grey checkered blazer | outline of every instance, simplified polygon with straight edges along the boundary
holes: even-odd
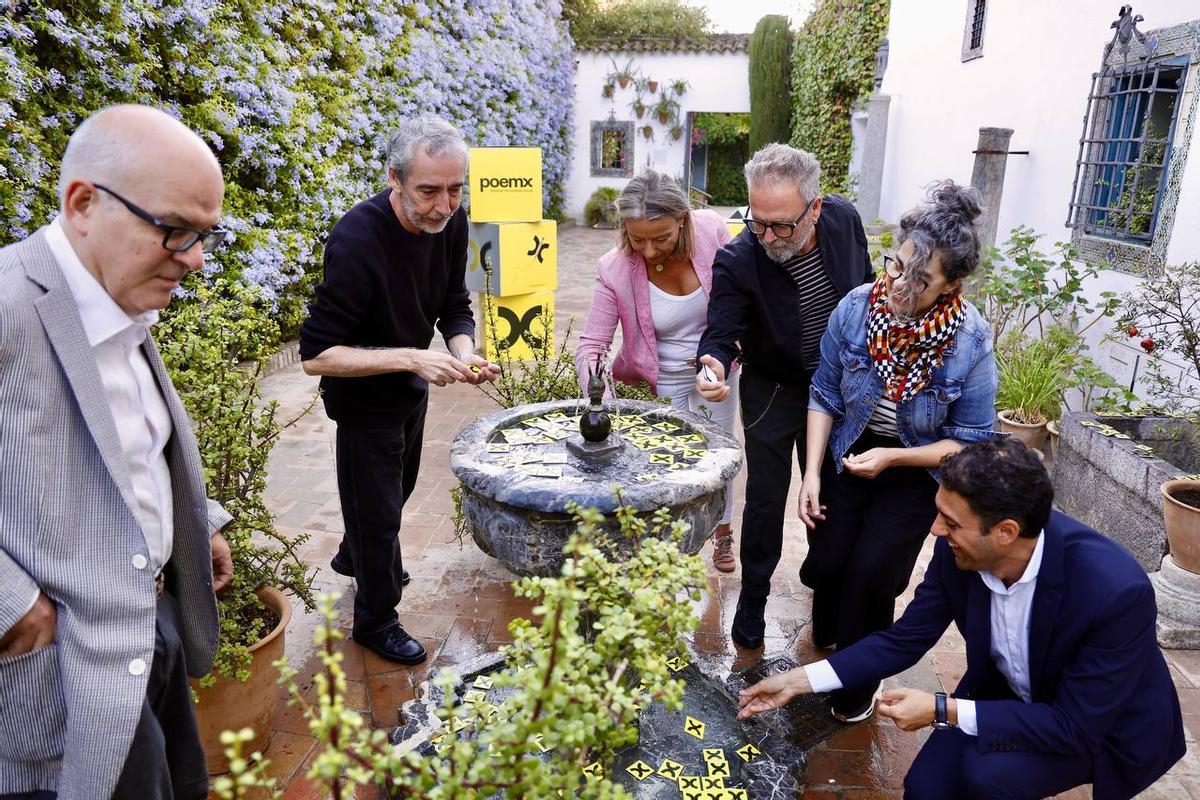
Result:
[[[132,556],[146,553],[145,539],[135,516],[131,481],[97,367],[74,300],[40,229],[25,241],[0,249],[0,636],[22,617],[35,590],[41,589],[57,606],[56,641],[48,648],[0,660],[0,794],[41,789],[56,790],[61,800],[95,800],[110,797],[128,752],[144,698],[155,641],[156,595],[152,571],[133,567]],[[168,589],[178,597],[188,672],[199,677],[211,667],[218,631],[208,534],[210,530],[198,451],[188,419],[152,341],[143,348],[166,401],[175,428],[167,453],[173,488],[174,514],[173,554],[165,572]]]

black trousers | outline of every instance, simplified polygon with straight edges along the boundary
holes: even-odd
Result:
[[[804,466],[809,374],[804,375],[799,385],[783,386],[755,371],[747,364],[743,369],[740,386],[741,408],[744,431],[747,475],[740,553],[742,572],[741,596],[745,600],[765,602],[770,593],[770,581],[781,557],[783,536],[783,524],[791,478],[793,452],[800,468]]]
[[[164,593],[157,603],[155,648],[141,713],[130,749],[112,796],[113,800],[204,800],[208,794],[207,767],[194,712],[194,707],[188,683],[182,643],[178,630],[178,605],[172,594]],[[37,792],[0,795],[0,800],[54,800],[55,792]]]
[[[934,730],[912,764],[904,782],[906,800],[941,800],[949,798],[1000,800],[1009,798],[1033,800],[1055,795],[1093,780],[1093,762],[1089,755],[1061,756],[1035,752],[982,752],[974,738],[956,729]]]
[[[887,469],[872,479],[858,478],[845,471],[838,474],[828,452],[822,466],[821,502],[826,505],[825,520],[808,533],[809,551],[799,573],[803,583],[813,590],[813,633],[815,641],[834,642],[841,649],[872,633],[890,627],[894,616],[894,601],[907,586],[920,550],[937,513],[934,499],[939,485],[923,467],[898,467]],[[832,699],[836,709],[853,710],[865,704],[879,685],[836,691]],[[865,432],[849,452],[860,453],[873,447],[901,447],[901,441]]]
[[[402,597],[402,560],[399,539],[403,506],[415,487],[419,471],[427,402],[423,401],[408,411],[394,427],[359,427],[338,423],[336,438],[336,469],[345,533],[339,548],[340,559],[352,563],[357,583],[353,630],[356,635],[374,633],[393,625],[398,619],[396,608]]]

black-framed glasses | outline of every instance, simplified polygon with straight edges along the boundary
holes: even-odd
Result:
[[[816,199],[812,198],[794,223],[769,223],[748,217],[744,218],[743,222],[752,233],[757,236],[763,236],[769,227],[776,237],[783,239],[791,238],[796,228],[808,213]]]
[[[201,230],[166,223],[109,188],[97,183],[93,185],[121,202],[131,213],[162,231],[164,235],[162,245],[164,249],[174,252],[184,252],[189,250],[199,241],[204,251],[213,251],[227,239],[228,231],[218,227]]]
[[[899,279],[904,276],[907,266],[899,257],[894,256],[884,255],[883,258],[884,269],[887,276],[894,281]],[[918,279],[910,283],[918,295],[923,294],[929,285],[928,281],[922,279]]]

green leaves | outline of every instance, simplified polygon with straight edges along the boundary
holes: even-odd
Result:
[[[691,604],[707,581],[703,561],[677,550],[686,523],[672,521],[666,508],[647,516],[624,506],[615,511],[621,530],[612,536],[601,531],[602,515],[594,509],[574,508],[578,529],[563,549],[567,558],[558,578],[528,577],[514,583],[515,594],[536,599],[535,620],[516,619],[509,625],[515,641],[502,650],[509,668],[491,675],[495,698],[506,697],[494,710],[488,702],[459,703],[455,676],[445,670],[434,677],[447,700],[436,714],[447,724],[430,760],[411,753],[396,755],[381,732],[368,730],[361,715],[344,707],[345,678],[335,643],[341,636],[334,627],[336,596],[323,595],[320,601],[327,623],[316,634],[324,670],[315,677],[316,701],[309,706],[294,681],[296,672],[281,662],[281,681],[304,712],[320,746],[307,775],[341,796],[353,784],[388,786],[393,796],[446,800],[488,798],[503,790],[508,797],[553,798],[559,793],[594,800],[628,799],[626,791],[604,779],[585,779],[579,767],[598,760],[610,776],[613,751],[637,740],[637,709],[658,700],[677,710],[682,702],[682,683],[672,677],[667,660],[687,653],[682,637],[699,624]],[[228,743],[234,759],[231,775],[213,785],[221,798],[243,798],[252,786],[267,786],[265,761],[240,757],[241,736],[230,734]],[[633,558],[621,557],[632,546]]]

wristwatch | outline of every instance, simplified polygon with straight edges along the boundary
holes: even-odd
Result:
[[[933,729],[946,729],[955,727],[948,719],[948,706],[947,695],[943,692],[937,692],[935,695],[935,713],[932,725]]]

